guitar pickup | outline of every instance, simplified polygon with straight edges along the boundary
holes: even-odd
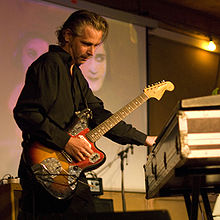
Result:
[[[100,158],[100,155],[98,153],[93,153],[89,158],[89,160],[92,164],[93,163],[97,162]]]
[[[62,150],[61,152],[62,154],[66,159],[69,163],[73,163],[73,159],[71,157],[66,151]]]

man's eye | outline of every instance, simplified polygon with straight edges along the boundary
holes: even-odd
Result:
[[[86,42],[82,42],[83,45],[87,46],[91,46],[91,44]]]

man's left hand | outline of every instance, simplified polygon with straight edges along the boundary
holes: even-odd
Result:
[[[147,136],[145,143],[145,146],[152,147],[155,143],[155,139],[156,141],[157,136]]]

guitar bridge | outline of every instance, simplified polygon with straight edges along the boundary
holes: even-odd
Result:
[[[50,184],[54,182],[54,178],[61,173],[61,165],[59,161],[55,158],[48,158],[44,160],[41,163],[33,165],[31,168],[33,172],[38,180],[39,181],[45,185],[49,186]]]

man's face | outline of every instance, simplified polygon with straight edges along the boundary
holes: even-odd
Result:
[[[72,56],[74,64],[75,64],[79,65],[84,63],[90,58],[94,55],[95,49],[101,42],[102,38],[102,31],[99,31],[89,25],[85,25],[81,30],[81,35],[79,36],[74,37],[71,33],[66,33],[65,38],[67,42],[67,43],[64,47],[65,50]]]

